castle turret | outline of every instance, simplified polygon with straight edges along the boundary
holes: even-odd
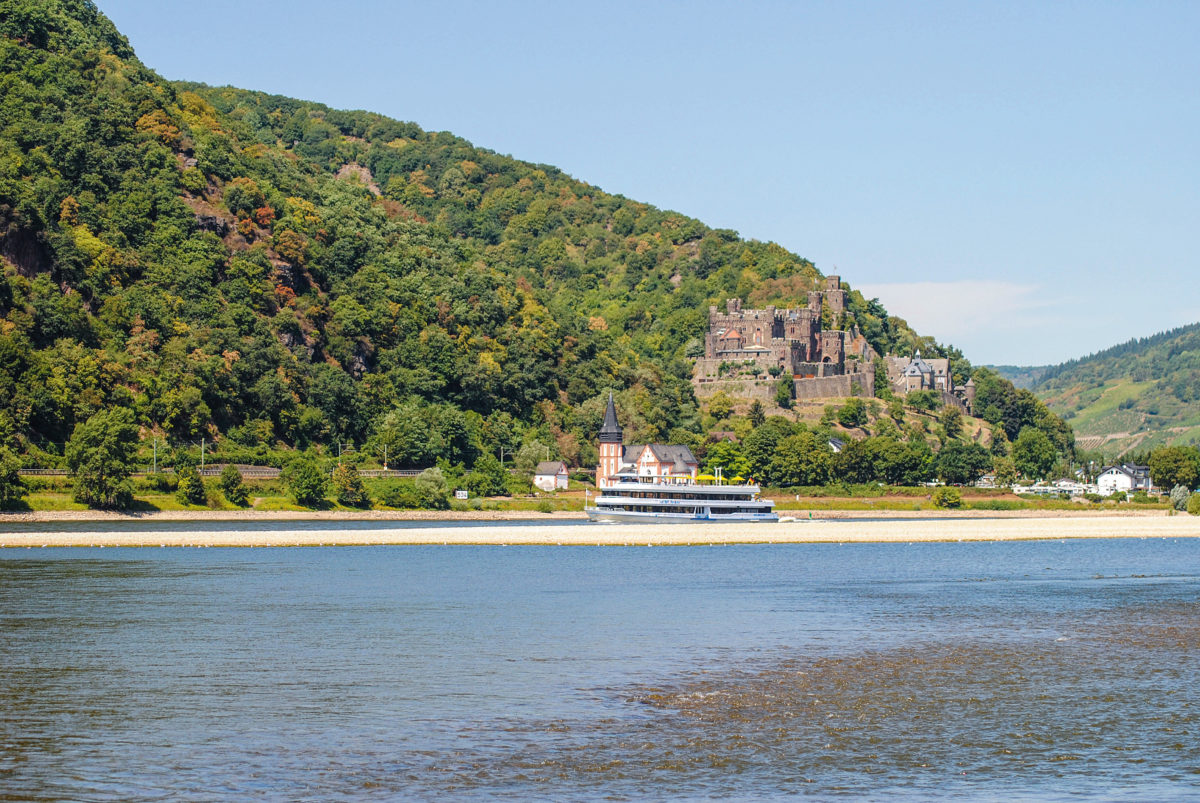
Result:
[[[611,483],[610,478],[618,473],[623,455],[623,432],[617,419],[613,396],[610,392],[604,419],[598,435],[600,464],[597,468],[596,480],[598,489],[605,487]]]

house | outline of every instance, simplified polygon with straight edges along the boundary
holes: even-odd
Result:
[[[911,358],[889,355],[884,358],[885,371],[894,393],[903,396],[913,391],[933,391],[939,394],[943,403],[955,403],[969,413],[974,405],[976,389],[973,379],[969,379],[963,387],[957,387],[954,382],[949,358],[923,358],[918,349]]]
[[[1097,477],[1097,484],[1102,495],[1108,496],[1118,491],[1131,492],[1141,490],[1147,491],[1151,490],[1152,486],[1148,467],[1126,463],[1124,464],[1105,467]]]
[[[532,483],[543,491],[565,490],[568,486],[568,474],[566,465],[561,461],[544,461],[537,464]]]
[[[668,480],[690,479],[695,480],[699,470],[699,463],[687,445],[667,445],[659,444],[627,445],[623,444],[623,432],[617,420],[613,398],[610,394],[604,420],[599,433],[599,450],[600,464],[597,468],[596,476],[597,488],[604,488],[615,482],[615,475],[635,473],[640,477]]]

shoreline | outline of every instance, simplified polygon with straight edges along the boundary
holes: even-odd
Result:
[[[426,512],[367,511],[353,515],[340,512],[244,512],[202,511],[125,514],[68,511],[7,515],[0,519],[0,548],[81,546],[86,547],[266,547],[400,545],[523,545],[658,546],[719,544],[940,542],[1118,538],[1200,538],[1200,518],[1160,513],[1090,514],[1062,512],[1058,515],[1028,511],[972,511],[955,513],[843,511],[788,522],[734,526],[722,523],[672,524],[580,524],[583,513],[532,514],[516,511],[448,511],[434,519]],[[110,529],[113,522],[161,524],[227,522],[230,529],[142,528]],[[301,529],[238,530],[238,523],[291,521],[308,525]],[[5,523],[70,524],[70,530],[39,529],[25,532],[5,532]],[[337,522],[378,522],[381,527],[338,528]],[[496,522],[489,526],[454,526],[454,522]],[[415,526],[389,527],[388,522],[407,522]],[[89,522],[106,529],[87,530]],[[330,527],[310,526],[328,521]]]
[[[0,512],[0,536],[6,524],[19,523],[146,521],[198,522],[211,521],[245,522],[328,521],[395,521],[399,522],[508,521],[534,522],[581,521],[588,518],[583,511],[558,511],[543,513],[527,510],[353,510],[269,511],[247,510],[190,510],[131,512],[96,510],[79,510]],[[1116,510],[947,510],[943,509],[913,510],[866,509],[846,510],[814,509],[777,510],[780,516],[808,520],[881,519],[896,520],[910,519],[931,520],[980,519],[1126,519],[1170,518],[1170,512],[1162,509],[1142,510],[1132,508]]]

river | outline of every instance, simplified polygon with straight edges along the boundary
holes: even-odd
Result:
[[[1073,541],[672,547],[407,546],[244,549],[176,548],[0,549],[0,800],[150,801],[155,800],[625,799],[664,798],[756,800],[806,795],[819,799],[1161,799],[1200,796],[1200,538]]]

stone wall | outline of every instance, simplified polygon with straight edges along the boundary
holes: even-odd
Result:
[[[858,373],[835,376],[819,377],[794,380],[795,399],[842,398],[854,395],[865,398],[874,397],[874,373]],[[853,393],[855,383],[859,385],[857,394]]]
[[[778,388],[778,380],[734,379],[701,379],[693,382],[697,398],[705,399],[722,391],[732,398],[752,400],[757,399],[764,402],[773,402]]]

